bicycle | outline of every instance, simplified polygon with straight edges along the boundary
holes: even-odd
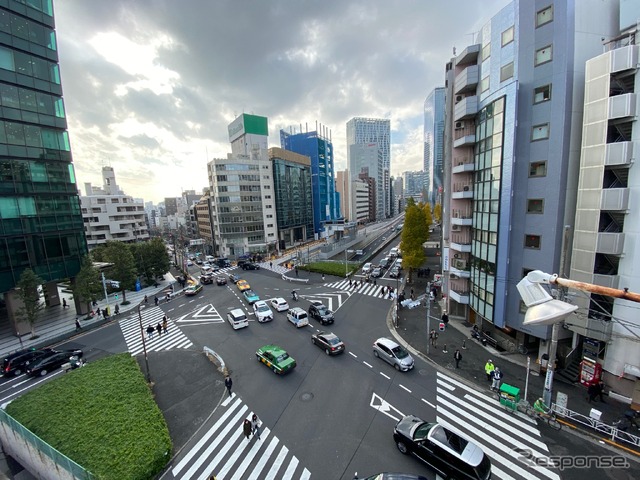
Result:
[[[517,345],[513,343],[510,343],[509,348],[509,352],[512,353],[517,353],[525,355],[529,354],[528,353],[528,348],[523,344],[519,344]]]
[[[555,430],[559,430],[562,428],[562,424],[558,420],[556,414],[551,409],[547,412],[541,412],[537,410],[533,407],[529,406],[525,412],[528,416],[537,420],[541,419],[545,420],[550,427]]]

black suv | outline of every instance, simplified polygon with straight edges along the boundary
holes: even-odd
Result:
[[[247,270],[259,270],[260,268],[260,266],[258,264],[249,262],[245,262],[242,266],[242,269]]]
[[[4,358],[2,369],[2,374],[5,376],[18,376],[25,372],[30,363],[37,361],[45,356],[55,352],[51,349],[47,349],[37,350],[32,348],[18,351]]]
[[[320,302],[318,301],[312,301],[308,311],[309,316],[319,321],[323,325],[328,325],[334,323],[334,317],[333,312]]]

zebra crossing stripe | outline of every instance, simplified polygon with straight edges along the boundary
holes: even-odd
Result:
[[[278,471],[281,467],[288,452],[288,448],[283,445],[282,448],[270,470],[264,480],[274,480],[276,475]]]
[[[249,466],[260,449],[265,445],[271,431],[266,427],[263,432],[261,430],[260,440],[253,443],[251,450],[245,455],[243,460],[236,470],[232,479],[236,479],[240,480],[242,476]],[[237,450],[234,455],[233,462],[229,461],[220,471],[217,475],[221,478],[225,478],[228,474],[231,467],[236,460],[240,453]],[[247,443],[245,447],[242,451],[246,450]]]
[[[252,472],[249,478],[260,478],[260,475],[265,466],[268,459],[271,455],[275,449],[278,443],[278,439],[275,437],[273,437],[267,449]],[[236,479],[235,475],[233,478]]]
[[[149,307],[140,312],[140,318],[133,316],[123,319],[118,322],[126,342],[128,349],[132,356],[138,355],[144,351],[142,337],[146,334],[146,327],[150,325],[156,327],[162,320],[165,314],[159,307]],[[192,346],[192,343],[169,318],[167,332],[159,336],[155,330],[152,338],[145,337],[145,345],[147,351],[156,351],[167,350],[171,348],[188,348]],[[142,321],[142,329],[139,327]]]

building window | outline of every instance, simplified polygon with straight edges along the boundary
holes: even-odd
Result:
[[[504,82],[506,80],[513,77],[514,70],[514,66],[513,62],[510,62],[510,63],[501,67],[500,76],[500,82]]]
[[[544,200],[542,199],[528,199],[527,204],[527,213],[536,214],[542,214],[544,210]]]
[[[481,81],[481,92],[484,92],[488,90],[490,86],[490,76],[485,76]]]
[[[531,141],[537,141],[547,139],[549,136],[549,124],[536,125],[532,127]]]
[[[268,229],[269,228],[271,228],[275,225],[271,224],[267,224]]]
[[[272,205],[266,205],[265,208],[270,209],[272,208]]]
[[[483,61],[490,57],[491,51],[491,45],[492,44],[488,43],[482,48],[482,61]]]
[[[539,161],[537,162],[531,162],[530,164],[529,177],[545,177],[547,169],[546,170],[547,162],[545,161]]]
[[[536,28],[537,28],[552,21],[553,19],[553,6],[551,5],[537,12],[536,19]]]
[[[525,248],[540,249],[541,237],[538,235],[525,235]]]
[[[551,86],[549,83],[548,85],[540,86],[534,90],[534,98],[533,103],[536,104],[551,100]]]
[[[547,46],[542,48],[536,51],[534,65],[537,66],[552,61],[552,45]]]
[[[503,47],[508,44],[514,41],[514,27],[512,26],[506,30],[502,32],[502,45]]]

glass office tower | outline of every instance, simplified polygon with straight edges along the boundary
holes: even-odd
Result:
[[[45,297],[49,305],[60,304],[54,282],[75,276],[80,269],[81,261],[87,250],[76,180],[73,167],[62,95],[52,4],[51,0],[31,0],[27,2],[2,2],[0,9],[0,294],[7,303],[9,318],[13,316],[7,292],[14,288],[24,270],[30,268],[45,281]]]

